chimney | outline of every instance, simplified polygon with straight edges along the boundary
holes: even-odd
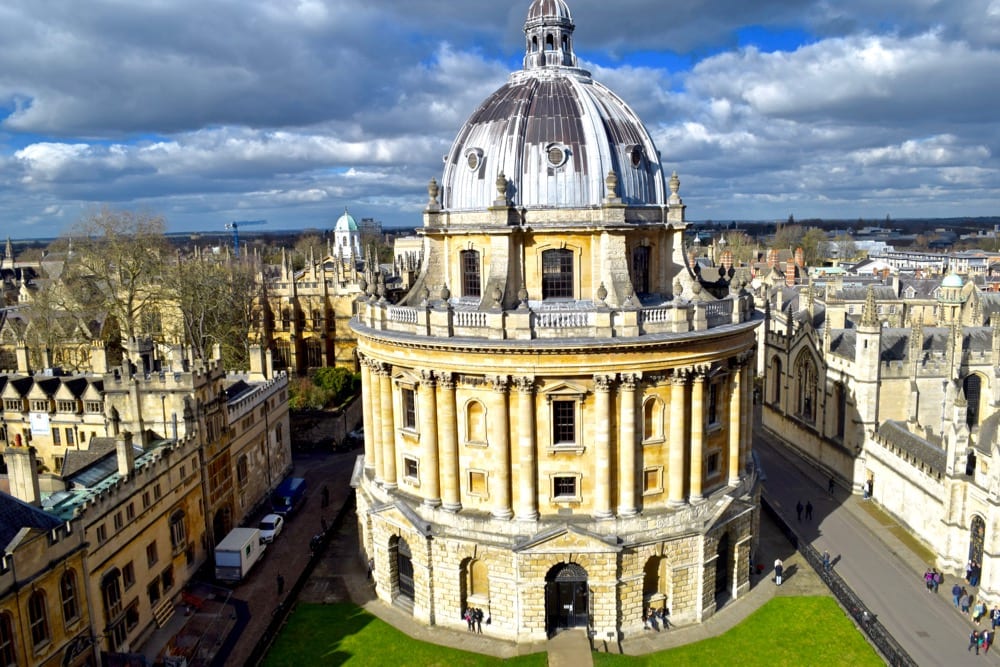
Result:
[[[6,447],[4,456],[8,469],[8,475],[11,495],[31,505],[40,506],[40,491],[35,448],[30,446],[26,447],[15,447]]]
[[[125,431],[116,441],[117,458],[119,475],[125,478],[131,478],[134,470],[135,462],[135,456],[132,441],[132,433]]]
[[[788,259],[786,262],[785,275],[785,279],[786,285],[790,287],[795,285],[796,279],[796,265],[792,259]]]

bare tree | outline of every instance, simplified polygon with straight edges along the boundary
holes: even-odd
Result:
[[[82,218],[71,230],[72,251],[68,253],[63,282],[76,285],[72,292],[78,306],[89,312],[104,312],[115,319],[124,337],[132,338],[142,334],[141,319],[144,312],[153,310],[161,299],[160,282],[162,278],[165,257],[169,256],[168,245],[164,236],[165,224],[161,217],[147,214],[103,208]]]

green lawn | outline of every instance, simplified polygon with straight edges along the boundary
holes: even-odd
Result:
[[[403,667],[410,665],[434,667],[472,667],[503,664],[521,665],[525,667],[546,667],[548,655],[541,653],[505,661],[487,656],[417,641],[353,604],[339,603],[330,605],[310,604],[298,605],[264,661],[265,667],[304,667],[316,665],[382,666]]]
[[[594,665],[707,665],[733,664],[778,667],[783,665],[852,666],[878,666],[884,664],[831,597],[777,597],[766,604],[738,626],[721,636],[647,656],[635,657],[594,652]],[[265,667],[302,667],[314,665],[369,665],[458,667],[500,664],[502,660],[414,640],[353,604],[341,603],[328,605],[306,604],[298,605],[265,660]],[[542,667],[548,663],[546,654],[540,653],[509,660],[508,664]]]
[[[779,667],[784,665],[845,666],[858,667],[867,665],[880,666],[885,664],[832,597],[776,597],[750,616],[742,623],[723,635],[647,656],[635,657],[601,653],[594,653],[594,666],[681,665],[687,666],[735,664],[746,666]]]

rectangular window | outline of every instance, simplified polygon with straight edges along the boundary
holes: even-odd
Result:
[[[718,475],[721,471],[720,465],[721,461],[721,455],[716,451],[715,453],[709,454],[706,461],[706,474],[709,476]]]
[[[403,456],[404,468],[404,476],[413,481],[419,481],[418,471],[419,472],[418,460],[416,458],[409,456]]]
[[[161,596],[160,591],[160,579],[154,579],[148,586],[147,590],[148,590],[149,599],[151,604],[154,605],[159,601]]]
[[[149,508],[150,504],[151,504],[150,499],[150,495],[148,491],[144,491],[142,494],[142,505],[144,510]]]
[[[130,502],[126,508],[126,519],[131,522],[135,517],[135,510],[134,503]]]
[[[487,480],[486,473],[482,471],[475,471],[473,470],[468,472],[468,482],[469,494],[475,496],[485,498],[487,495]]]
[[[106,528],[103,523],[96,527],[96,539],[99,545],[105,542],[107,538],[106,535]]]
[[[416,430],[416,415],[415,390],[408,388],[402,388],[401,392],[403,412],[403,427],[412,430]]]
[[[71,427],[67,427],[65,430],[66,442],[67,446],[71,447],[75,445],[75,429]]]
[[[61,400],[57,402],[57,408],[59,412],[66,412],[70,413],[75,412],[76,406],[75,401],[69,401]]]
[[[157,548],[156,541],[150,543],[147,547],[146,551],[147,557],[147,562],[148,566],[152,567],[158,560]]]
[[[164,592],[168,592],[173,588],[174,584],[174,576],[172,566],[168,566],[164,571],[161,576],[161,581]]]
[[[461,252],[462,280],[462,296],[471,297],[481,297],[481,278],[479,252],[474,250],[466,250]]]
[[[46,400],[31,400],[31,410],[35,412],[49,412],[49,402]]]
[[[129,561],[122,569],[122,579],[124,587],[127,590],[135,584],[135,575],[133,562]]]
[[[552,402],[553,436],[553,445],[570,444],[576,443],[575,414],[576,406],[575,401],[569,400],[558,400]]]
[[[564,298],[569,299],[574,297],[573,251],[565,249],[554,249],[542,252],[542,293],[543,299],[553,299]]]
[[[21,411],[22,407],[21,401],[17,399],[6,399],[4,402],[5,408],[6,410],[17,411]]]
[[[577,478],[574,476],[555,476],[553,479],[553,495],[556,500],[565,499],[577,499]]]
[[[61,472],[63,467],[64,461],[64,456],[55,456],[53,457],[55,469],[57,473]]]
[[[719,384],[714,382],[709,384],[708,389],[707,423],[713,425],[719,423]]]
[[[162,495],[161,488],[159,483],[154,484],[154,499],[158,501]]]
[[[643,494],[653,494],[662,493],[663,489],[662,472],[662,467],[644,468],[643,475]]]
[[[98,414],[103,412],[103,406],[102,402],[98,401],[87,401],[85,405],[87,412],[92,413],[98,413]]]
[[[116,512],[113,518],[114,527],[115,531],[121,530],[123,526],[123,519],[121,511]]]
[[[61,436],[60,432],[58,428],[52,428],[51,431],[52,440],[53,446],[61,446]]]

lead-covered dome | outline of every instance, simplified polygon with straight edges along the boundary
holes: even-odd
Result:
[[[563,0],[533,0],[525,23],[526,45],[524,69],[513,73],[508,82],[484,101],[463,126],[445,160],[442,207],[451,211],[482,210],[494,204],[500,173],[507,179],[507,196],[513,205],[528,208],[571,208],[599,206],[609,197],[619,197],[626,206],[666,205],[665,185],[658,151],[640,119],[624,101],[578,66],[572,43],[574,26],[568,6]],[[607,192],[608,173],[615,173],[618,192]]]

